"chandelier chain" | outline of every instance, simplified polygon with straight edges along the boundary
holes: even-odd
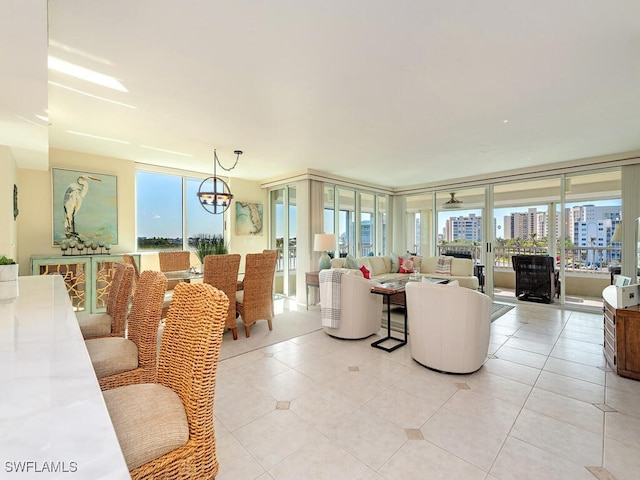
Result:
[[[215,162],[224,170],[228,172],[232,170],[236,167],[239,160],[240,153],[234,152],[237,156],[235,162],[231,167],[227,168],[222,165],[217,155],[216,149],[214,149],[214,162]],[[215,163],[214,166],[215,168]]]

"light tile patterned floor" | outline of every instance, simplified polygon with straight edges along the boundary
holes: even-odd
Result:
[[[369,347],[375,336],[361,341],[338,340],[318,331],[223,360],[219,365],[215,404],[217,449],[220,466],[218,480],[243,479],[485,479],[489,480],[532,479],[638,479],[640,468],[640,382],[618,377],[607,368],[602,352],[602,314],[560,310],[532,304],[518,303],[516,307],[493,323],[489,358],[481,370],[471,375],[445,375],[428,370],[412,360],[408,345],[390,353]],[[299,313],[320,324],[318,307]],[[273,329],[287,329],[275,317]]]

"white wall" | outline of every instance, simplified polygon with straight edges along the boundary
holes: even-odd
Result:
[[[18,261],[17,235],[18,229],[17,222],[14,218],[13,211],[13,190],[14,184],[17,184],[17,169],[15,160],[10,149],[6,146],[0,145],[0,217],[2,220],[2,231],[0,234],[0,256],[3,255]],[[25,194],[19,190],[19,193]]]
[[[17,238],[20,249],[18,254],[21,275],[29,275],[29,260],[31,255],[60,255],[60,249],[53,246],[52,231],[52,210],[51,171],[20,169],[18,173],[19,180],[18,185],[20,197],[19,234]],[[50,149],[50,167],[113,175],[117,176],[118,230],[118,242],[112,249],[113,253],[135,252],[137,243],[135,223],[136,211],[135,187],[136,165],[132,161],[57,149]],[[235,207],[233,203],[227,212],[226,233],[230,234],[230,252],[242,254],[241,272],[243,269],[245,253],[259,252],[268,247],[268,193],[256,182],[232,179],[232,188],[235,201],[263,203],[265,228],[262,236],[235,236]],[[141,269],[158,269],[157,255],[148,255],[144,254]],[[0,186],[5,191],[5,175],[2,175]],[[6,194],[0,203],[3,213],[5,209]],[[0,173],[4,173],[6,162],[2,161]],[[198,264],[197,257],[193,254],[192,265]],[[0,148],[0,161],[4,152]],[[5,235],[0,235],[0,239],[4,239]],[[0,247],[0,256],[3,251]]]
[[[242,257],[240,267],[240,272],[244,272],[244,267],[245,255],[248,253],[259,253],[269,247],[269,236],[270,214],[268,206],[268,193],[267,189],[262,189],[257,182],[237,179],[232,179],[230,187],[234,198],[230,207],[226,213],[226,223],[225,238],[230,238],[230,253],[239,253]],[[263,230],[261,235],[236,235],[235,222],[236,202],[261,203],[263,206]]]

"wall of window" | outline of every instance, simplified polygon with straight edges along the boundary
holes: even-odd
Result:
[[[183,176],[139,170],[136,173],[136,204],[137,248],[142,251],[173,250],[188,249],[195,239],[200,236],[224,235],[224,215],[214,215],[204,210],[200,204],[196,195],[202,180]]]
[[[343,257],[350,254],[356,257],[383,254],[387,251],[387,212],[388,196],[338,186],[324,184],[323,191],[324,233],[337,233],[338,243],[338,254]]]

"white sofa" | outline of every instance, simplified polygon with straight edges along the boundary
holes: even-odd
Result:
[[[420,274],[431,278],[439,278],[451,281],[458,280],[460,286],[477,291],[479,284],[479,280],[474,274],[474,265],[471,259],[451,257],[451,275],[440,274],[436,273],[436,269],[438,262],[438,256],[429,257],[412,256],[415,267],[420,269]],[[392,263],[391,256],[387,255],[379,256],[359,257],[355,259],[358,265],[363,265],[369,270],[372,280],[383,283],[407,278],[412,274],[392,272]],[[345,258],[334,258],[331,263],[331,268],[345,268]]]
[[[443,284],[434,284],[430,282],[413,282],[407,284],[405,291],[408,320],[409,344],[412,357],[421,364],[435,370],[451,373],[470,373],[479,369],[486,360],[489,345],[492,301],[490,297],[482,293],[465,288]]]
[[[323,325],[329,321],[325,318],[329,315],[328,307],[338,308],[340,312],[340,320],[337,328],[323,327],[325,332],[334,337],[346,339],[361,339],[377,333],[381,329],[382,296],[371,294],[370,291],[375,282],[365,279],[359,271],[341,269],[340,284],[340,304],[335,303],[336,298],[330,298],[332,290],[325,285],[331,275],[331,270],[323,270],[319,272],[321,314],[323,318]]]

